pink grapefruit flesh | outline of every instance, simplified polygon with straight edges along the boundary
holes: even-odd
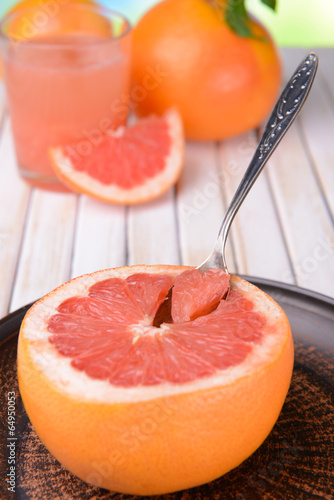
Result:
[[[80,193],[84,193],[101,200],[114,203],[133,204],[143,202],[159,196],[177,182],[183,165],[184,147],[184,139],[181,118],[176,110],[171,110],[160,117],[153,115],[147,118],[142,119],[127,127],[121,127],[114,131],[110,131],[82,148],[83,140],[63,147],[51,148],[50,153],[54,170],[61,181],[68,187]]]
[[[237,291],[233,290],[227,300],[221,300],[228,286],[228,276],[222,270],[208,270],[203,275],[197,270],[189,270],[176,278],[172,308],[173,324],[165,324],[159,329],[152,326],[154,314],[172,284],[171,276],[165,275],[135,274],[126,279],[114,278],[98,282],[90,287],[86,297],[73,297],[60,304],[55,315],[48,321],[49,340],[63,356],[70,356],[72,366],[85,372],[90,377],[106,380],[117,386],[155,385],[163,382],[182,383],[213,374],[243,361],[252,348],[252,343],[261,339],[265,318],[253,310],[252,302],[248,300]],[[191,320],[189,316],[189,308],[193,317],[202,312],[206,304],[209,309],[220,300],[220,304],[213,313]],[[138,328],[144,328],[144,334],[138,335]]]

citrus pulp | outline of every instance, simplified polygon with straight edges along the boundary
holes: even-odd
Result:
[[[54,148],[50,151],[53,167],[58,177],[66,186],[75,191],[86,194],[104,201],[123,204],[133,204],[143,202],[161,195],[177,181],[183,165],[184,145],[182,122],[178,112],[174,110],[169,110],[162,117],[152,116],[140,120],[128,127],[121,127],[104,135],[100,135],[90,141],[85,140],[59,148]]]

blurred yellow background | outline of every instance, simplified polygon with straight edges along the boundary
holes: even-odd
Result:
[[[279,46],[297,46],[304,47],[327,46],[334,46],[334,0],[277,0],[278,5],[276,14],[268,8],[259,0],[246,0],[246,4],[249,11],[255,15],[268,29]],[[141,15],[157,2],[157,0],[104,0],[99,2],[126,15],[133,24],[141,17]],[[2,17],[7,10],[17,2],[16,0],[2,0],[0,6],[0,16]],[[51,4],[57,2],[57,0],[48,0]]]

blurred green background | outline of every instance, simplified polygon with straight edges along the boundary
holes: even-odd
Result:
[[[258,0],[246,0],[246,4],[249,11],[255,15],[268,29],[279,46],[294,46],[307,47],[311,48],[317,46],[334,46],[334,0],[277,0],[278,4],[276,13],[273,12]],[[157,2],[157,0],[100,0],[101,3],[126,15],[133,24],[139,19],[144,12]],[[0,11],[1,18],[7,10],[18,1],[16,0],[1,0]]]

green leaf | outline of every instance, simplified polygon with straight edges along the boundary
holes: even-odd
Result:
[[[261,2],[269,7],[274,10],[276,10],[276,0],[261,0]]]
[[[246,19],[237,15],[234,11],[226,10],[225,18],[227,23],[230,28],[240,36],[243,37],[251,37],[252,33],[249,27],[246,22]]]
[[[251,37],[252,33],[247,23],[249,19],[249,17],[244,4],[244,0],[228,0],[227,3],[225,13],[225,19],[229,27],[234,31],[241,37]]]
[[[225,11],[225,19],[229,27],[240,36],[243,37],[249,38],[254,36],[249,26],[248,22],[250,18],[245,7],[245,0],[227,0]],[[276,0],[261,0],[262,3],[275,10],[276,6]]]

